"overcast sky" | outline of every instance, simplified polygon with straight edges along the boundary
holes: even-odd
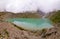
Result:
[[[37,9],[41,10],[41,11],[46,13],[49,12],[56,10],[60,10],[60,0],[0,0],[0,11],[4,11],[5,10],[9,12],[16,12],[14,13],[20,12],[22,12],[25,11],[23,12],[28,11],[37,11]]]

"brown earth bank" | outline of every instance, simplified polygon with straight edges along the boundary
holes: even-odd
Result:
[[[42,29],[44,30],[33,32],[35,31],[30,31],[24,30],[20,28],[17,28],[14,24],[7,22],[5,22],[6,19],[11,18],[41,18],[42,16],[42,15],[38,13],[37,15],[37,12],[33,13],[29,13],[27,12],[23,14],[23,13],[18,14],[14,14],[9,12],[1,12],[0,15],[0,39],[60,39],[60,23],[54,24],[54,28],[48,29]],[[50,15],[49,14],[49,16],[50,16]]]
[[[25,30],[20,29],[16,27],[12,24],[7,22],[0,22],[0,39],[60,39],[60,25],[56,25],[54,28],[48,29],[42,29],[44,30],[34,32]],[[58,26],[58,27],[57,28],[57,26]]]

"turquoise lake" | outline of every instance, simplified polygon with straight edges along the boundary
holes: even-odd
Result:
[[[15,18],[11,19],[7,19],[6,21],[13,23],[16,25],[25,29],[32,30],[40,30],[45,28],[49,28],[53,27],[52,24],[52,23],[49,19],[45,18],[40,18],[42,19],[38,18]]]

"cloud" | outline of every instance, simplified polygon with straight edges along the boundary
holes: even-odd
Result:
[[[38,1],[39,4],[38,5],[40,10],[47,13],[48,12],[55,11],[53,10],[58,10],[59,9],[60,11],[60,6],[59,8],[60,4],[60,0],[42,0]]]
[[[15,12],[22,12],[25,11],[23,12],[28,11],[35,11],[37,8],[35,3],[33,2],[35,1],[29,0],[10,0],[7,5],[6,7],[6,11]],[[13,1],[14,1],[14,2],[13,3]]]
[[[0,11],[5,11],[5,10],[9,12],[14,12],[15,13],[20,12],[33,11],[37,11],[37,9],[38,9],[43,12],[47,13],[55,10],[60,10],[60,0],[0,0]]]

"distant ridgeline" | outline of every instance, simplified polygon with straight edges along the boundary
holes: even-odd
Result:
[[[42,17],[42,13],[38,12],[40,13],[36,12],[29,12],[17,13],[16,14],[9,12],[0,12],[0,18],[2,18],[4,20],[10,18],[41,18]]]

